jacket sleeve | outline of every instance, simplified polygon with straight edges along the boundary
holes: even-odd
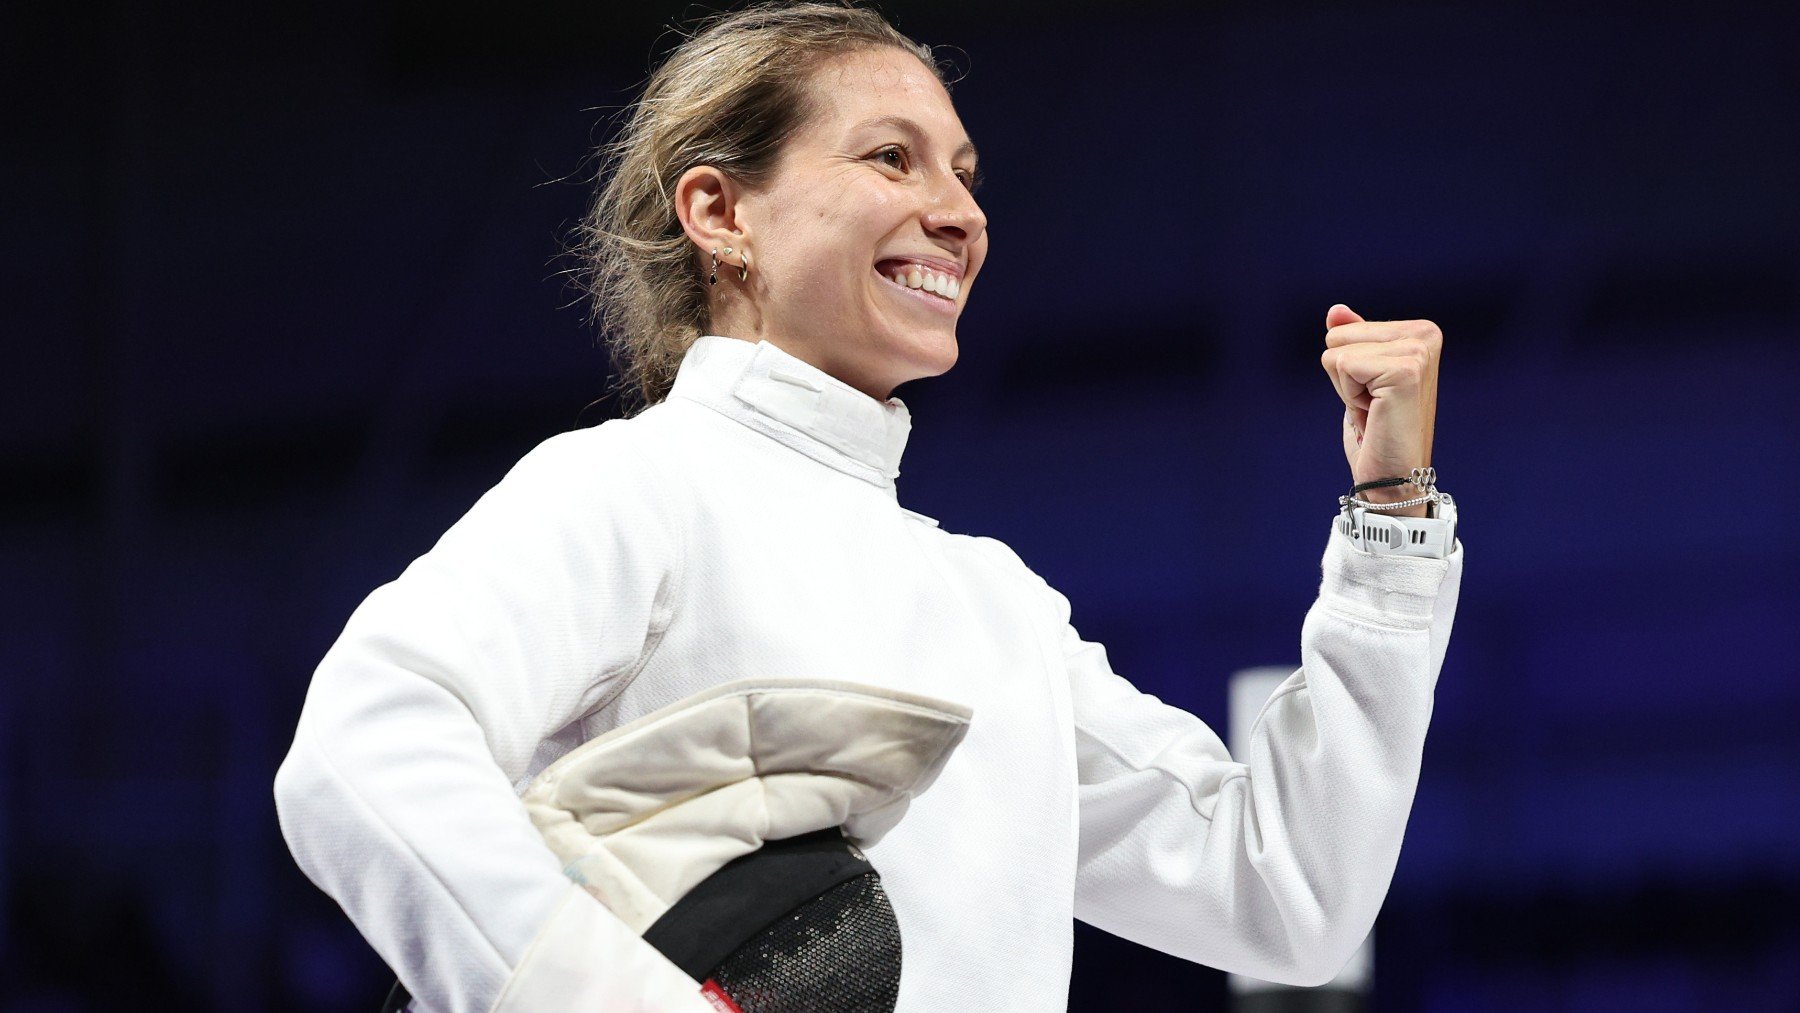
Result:
[[[415,997],[414,1009],[463,1011],[583,1002],[595,1009],[703,1009],[695,984],[564,876],[515,794],[543,739],[590,711],[639,671],[669,621],[678,591],[682,540],[658,502],[661,496],[643,461],[615,423],[552,438],[532,451],[398,578],[369,594],[314,672],[292,746],[273,783],[281,829],[298,864],[343,910]]]
[[[1218,736],[1195,716],[1140,692],[1110,669],[1103,649],[1064,625],[1064,648],[1072,690],[1079,775],[1080,835],[1075,914],[1092,925],[1160,950],[1231,972],[1298,986],[1323,984],[1339,971],[1369,933],[1392,878],[1416,785],[1435,686],[1454,619],[1462,566],[1461,542],[1445,560],[1366,554],[1333,529],[1322,563],[1323,580],[1301,631],[1301,667],[1279,686],[1254,723],[1246,754],[1233,759]],[[1066,625],[1068,601],[1052,591]]]

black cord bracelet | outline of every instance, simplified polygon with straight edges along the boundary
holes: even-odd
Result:
[[[1410,483],[1428,492],[1435,489],[1436,468],[1426,467],[1413,469],[1408,476],[1384,479],[1355,484],[1350,491],[1349,496],[1354,497],[1360,492],[1368,489],[1397,486]]]
[[[1410,482],[1409,478],[1402,477],[1371,481],[1354,485],[1350,491],[1350,495],[1355,495],[1367,489],[1397,486]]]

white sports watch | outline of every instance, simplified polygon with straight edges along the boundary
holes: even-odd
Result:
[[[1437,502],[1430,507],[1432,517],[1393,516],[1347,503],[1335,522],[1338,531],[1346,536],[1355,548],[1376,555],[1399,555],[1441,559],[1449,556],[1455,545],[1457,514],[1453,499],[1449,494],[1439,493]]]

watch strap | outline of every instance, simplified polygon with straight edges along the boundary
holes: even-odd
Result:
[[[1440,499],[1433,507],[1433,517],[1390,516],[1381,512],[1351,505],[1339,514],[1334,525],[1357,549],[1374,555],[1396,555],[1446,559],[1455,547],[1456,507],[1450,494],[1439,494]]]

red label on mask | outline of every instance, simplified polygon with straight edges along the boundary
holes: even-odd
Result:
[[[743,1013],[740,1008],[714,979],[709,978],[702,984],[701,995],[720,1013]]]

